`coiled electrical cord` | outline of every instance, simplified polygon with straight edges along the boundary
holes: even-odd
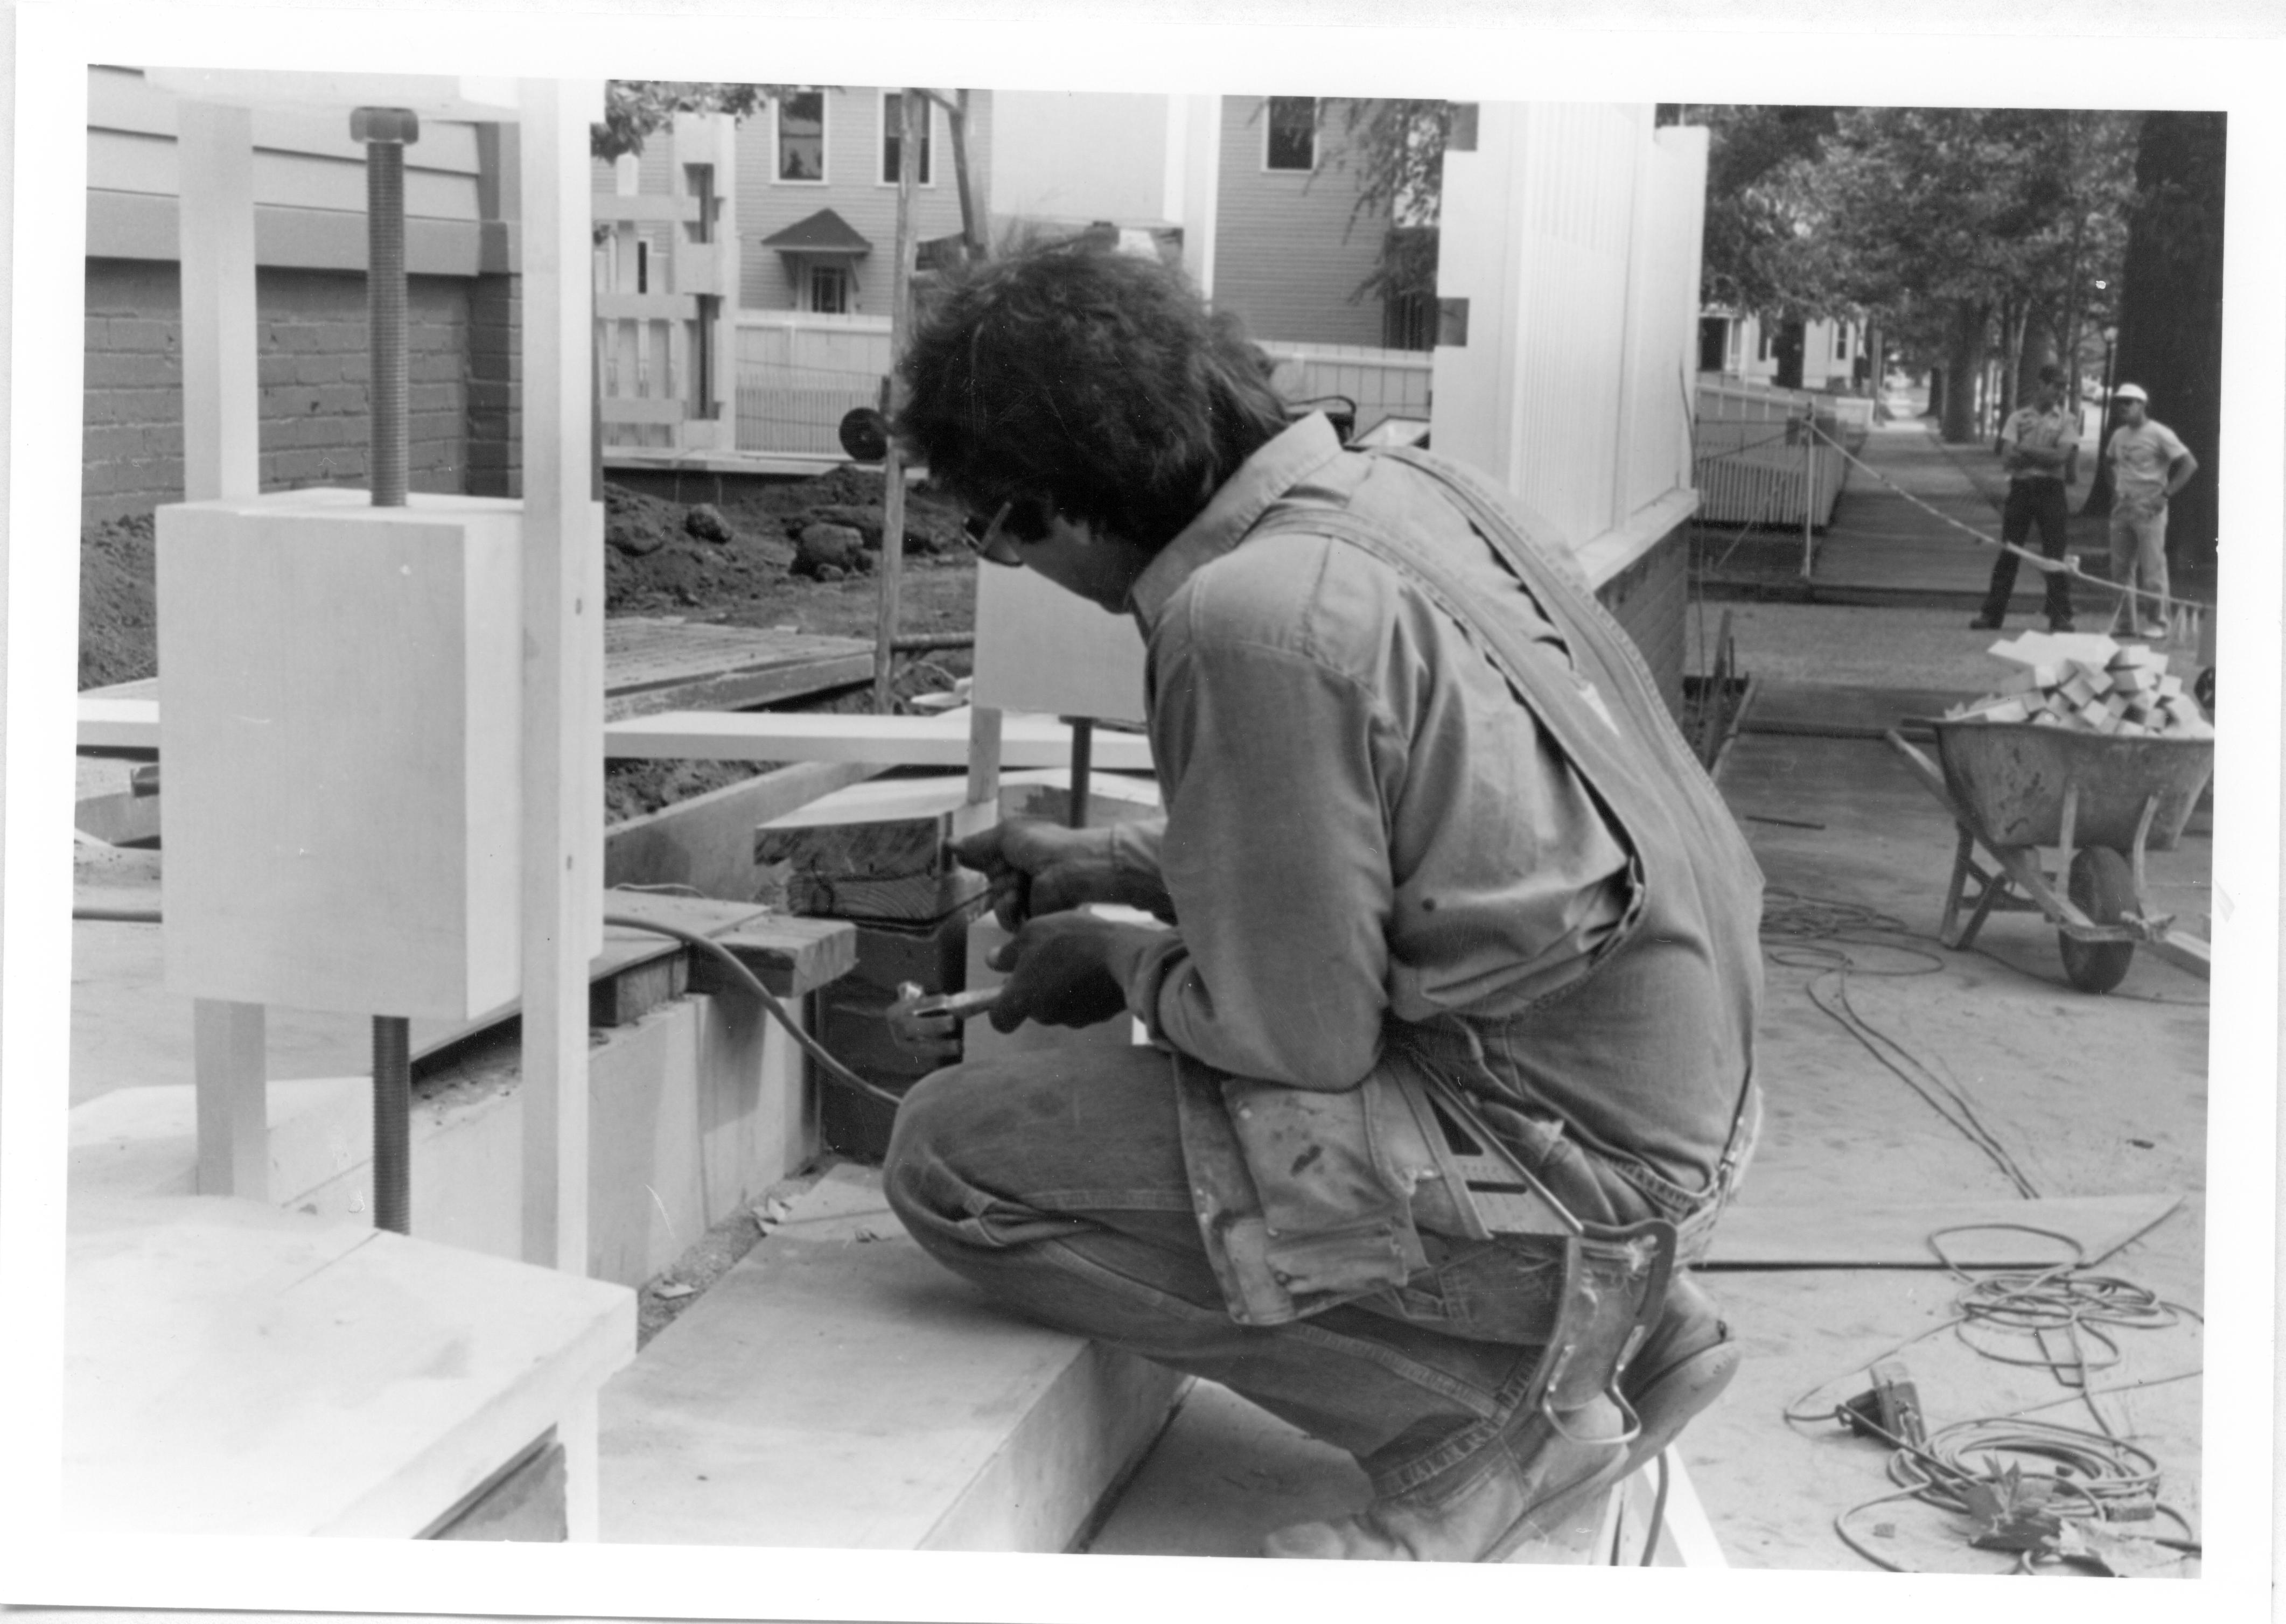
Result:
[[[1951,1329],[1963,1344],[1983,1357],[2014,1365],[2047,1368],[2074,1391],[2053,1403],[2085,1401],[2104,1432],[2020,1418],[2045,1404],[2005,1415],[1972,1418],[1942,1428],[1918,1448],[1893,1437],[1888,1475],[1901,1488],[1849,1508],[1833,1519],[1836,1534],[1854,1551],[1890,1572],[1912,1571],[1858,1539],[1850,1520],[1880,1505],[1912,1500],[1963,1515],[1969,1513],[1964,1486],[2000,1483],[2011,1457],[2051,1461],[2057,1470],[2044,1478],[2077,1503],[2065,1513],[2106,1518],[2129,1506],[2148,1505],[2181,1527],[2187,1538],[2158,1541],[2184,1554],[2198,1554],[2197,1533],[2187,1515],[2157,1496],[2162,1472],[2155,1456],[2115,1435],[2094,1399],[2096,1395],[2194,1377],[2198,1370],[2109,1388],[2091,1388],[2086,1375],[2121,1362],[2112,1329],[2162,1329],[2203,1316],[2124,1277],[2089,1272],[2084,1250],[2073,1237],[2028,1224],[1957,1226],[1931,1232],[1927,1244],[1961,1284],[1951,1317],[1898,1342],[1857,1368],[1869,1368],[1919,1342]],[[2072,1248],[2071,1260],[2036,1270],[2006,1270],[1972,1275],[1946,1253],[1942,1238],[1967,1230],[1997,1228],[2039,1235]],[[1790,1425],[1841,1419],[1847,1412],[1808,1402],[1834,1383],[1829,1379],[1799,1396],[1782,1414]],[[2012,1354],[1970,1333],[1973,1328],[2027,1338],[2041,1352],[2036,1355]],[[2069,1340],[2069,1357],[2052,1357],[2046,1338],[2061,1333]],[[2087,1341],[2101,1344],[2105,1357],[2089,1358]]]

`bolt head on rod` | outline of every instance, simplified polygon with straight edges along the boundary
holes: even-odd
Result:
[[[354,108],[351,117],[351,137],[354,140],[364,143],[414,144],[419,139],[419,126],[416,114],[411,109],[372,106]]]

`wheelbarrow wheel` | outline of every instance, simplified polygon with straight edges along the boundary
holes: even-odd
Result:
[[[2118,851],[2107,847],[2089,847],[2077,853],[2069,875],[2068,895],[2071,903],[2098,925],[2119,923],[2138,906],[2131,866]],[[2060,932],[2060,948],[2067,977],[2074,987],[2093,994],[2107,993],[2117,986],[2127,973],[2135,945],[2129,942],[2084,942]]]

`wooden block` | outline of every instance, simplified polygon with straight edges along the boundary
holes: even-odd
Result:
[[[713,938],[757,975],[772,992],[784,997],[806,993],[847,974],[855,959],[855,927],[844,921],[767,914]],[[734,975],[709,953],[693,954],[689,983],[691,992],[745,994]]]
[[[2028,707],[2021,701],[2013,699],[1986,707],[1978,713],[1982,720],[1993,723],[2008,723],[2022,722],[2029,719]]]
[[[2094,699],[2094,691],[2083,674],[2075,671],[2057,690],[2075,709],[2083,709]]]
[[[307,490],[244,501],[176,504],[158,511],[159,661],[166,674],[160,741],[166,765],[167,862],[162,873],[168,989],[177,995],[319,1010],[462,1020],[516,995],[520,981],[520,506],[501,500],[414,495],[406,508],[373,508],[361,491]]]
[[[944,815],[842,824],[765,828],[757,832],[755,855],[762,896],[800,916],[922,922],[942,918],[983,891],[983,877],[956,863],[950,855],[950,818]]]
[[[689,961],[686,951],[678,950],[618,972],[590,983],[588,1023],[595,1028],[611,1028],[632,1024],[656,1007],[684,994],[688,984]]]
[[[2072,661],[2071,667],[2076,675],[2079,677],[2093,694],[2101,695],[2108,693],[2113,685],[2112,676],[2105,666],[2085,661]]]
[[[2005,640],[1990,646],[1987,651],[1991,657],[2014,664],[2033,667],[2053,658],[2053,639],[2048,634],[2027,632],[2012,640]]]
[[[780,768],[610,827],[604,834],[605,886],[680,884],[689,886],[706,896],[742,902],[754,899],[761,883],[754,863],[755,827],[885,770],[879,763],[804,761]]]

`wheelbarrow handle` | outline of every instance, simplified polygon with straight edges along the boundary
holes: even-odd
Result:
[[[1883,734],[1886,741],[1899,753],[1913,774],[1957,822],[1965,821],[1963,811],[1938,767],[1929,757],[1904,737],[1900,730],[1891,728]]]

